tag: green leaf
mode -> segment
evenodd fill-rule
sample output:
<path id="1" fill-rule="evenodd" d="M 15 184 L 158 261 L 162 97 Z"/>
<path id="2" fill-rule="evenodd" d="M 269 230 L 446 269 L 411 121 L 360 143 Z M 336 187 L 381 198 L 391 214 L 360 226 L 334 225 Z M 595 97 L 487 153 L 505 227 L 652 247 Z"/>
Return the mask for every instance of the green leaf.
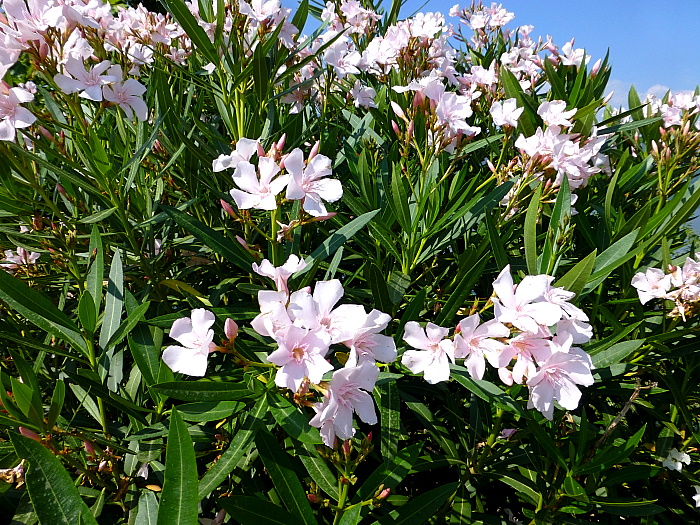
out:
<path id="1" fill-rule="evenodd" d="M 47 418 L 47 428 L 51 433 L 61 412 L 65 398 L 65 384 L 62 379 L 58 379 L 55 383 Z"/>
<path id="2" fill-rule="evenodd" d="M 385 462 L 396 456 L 398 449 L 398 444 L 401 433 L 401 416 L 400 411 L 401 405 L 398 393 L 398 385 L 394 380 L 375 387 L 373 394 L 380 413 L 380 423 L 381 453 Z"/>
<path id="3" fill-rule="evenodd" d="M 360 505 L 354 505 L 344 512 L 340 521 L 338 525 L 358 525 L 362 519 L 362 515 L 361 515 L 363 507 Z"/>
<path id="4" fill-rule="evenodd" d="M 339 496 L 338 491 L 338 482 L 335 476 L 328 467 L 326 461 L 319 454 L 316 448 L 309 443 L 295 443 L 296 454 L 313 480 L 324 492 L 337 501 Z"/>
<path id="5" fill-rule="evenodd" d="M 193 524 L 197 523 L 198 506 L 197 489 L 197 467 L 193 443 L 185 424 L 174 407 L 171 414 L 167 445 L 163 487 L 158 510 L 157 521 L 158 525 Z"/>
<path id="6" fill-rule="evenodd" d="M 267 413 L 268 405 L 266 396 L 262 396 L 258 401 L 246 418 L 241 427 L 235 434 L 228 448 L 200 480 L 198 487 L 198 499 L 203 499 L 216 489 L 235 467 L 249 448 L 265 414 Z"/>
<path id="7" fill-rule="evenodd" d="M 217 501 L 230 515 L 235 516 L 235 519 L 243 525 L 260 525 L 264 524 L 277 525 L 300 525 L 304 523 L 295 516 L 284 509 L 274 504 L 269 501 L 254 497 L 244 496 L 234 496 L 226 498 L 222 498 Z"/>
<path id="8" fill-rule="evenodd" d="M 77 326 L 44 295 L 31 288 L 23 282 L 4 271 L 0 271 L 0 299 L 39 328 L 59 338 L 67 341 L 76 349 L 87 355 L 87 346 Z"/>
<path id="9" fill-rule="evenodd" d="M 99 344 L 102 349 L 106 349 L 110 339 L 119 327 L 123 305 L 124 281 L 123 269 L 119 250 L 115 251 L 110 270 L 105 307 L 100 334 Z"/>
<path id="10" fill-rule="evenodd" d="M 175 208 L 160 204 L 160 207 L 180 226 L 193 235 L 209 248 L 246 272 L 250 272 L 252 267 L 254 260 L 247 250 L 237 241 L 229 241 L 213 229 L 198 221 L 191 216 Z"/>
<path id="11" fill-rule="evenodd" d="M 158 380 L 158 374 L 161 361 L 159 349 L 155 347 L 152 336 L 147 325 L 143 324 L 137 324 L 128 336 L 128 342 L 131 353 L 138 367 L 147 386 L 152 387 Z"/>
<path id="12" fill-rule="evenodd" d="M 114 333 L 113 333 L 105 347 L 106 350 L 115 346 L 121 342 L 143 318 L 150 305 L 150 301 L 146 301 L 135 309 L 124 321 Z"/>
<path id="13" fill-rule="evenodd" d="M 523 236 L 525 256 L 528 272 L 531 276 L 537 274 L 537 225 L 539 214 L 539 209 L 543 183 L 540 183 L 530 201 L 526 214 L 525 219 Z"/>
<path id="14" fill-rule="evenodd" d="M 496 265 L 499 271 L 503 269 L 508 263 L 508 261 L 504 246 L 491 213 L 486 213 L 484 217 L 492 250 L 493 255 L 496 262 Z"/>
<path id="15" fill-rule="evenodd" d="M 41 523 L 73 525 L 80 522 L 86 525 L 97 525 L 92 513 L 80 496 L 70 476 L 58 459 L 46 448 L 38 442 L 15 433 L 10 433 L 10 438 L 18 456 L 27 460 L 28 466 L 25 476 L 25 480 L 35 512 Z"/>
<path id="16" fill-rule="evenodd" d="M 95 303 L 93 298 L 88 290 L 85 290 L 81 295 L 78 305 L 78 315 L 81 323 L 84 329 L 91 334 L 95 331 L 97 320 L 97 313 L 95 307 Z"/>
<path id="17" fill-rule="evenodd" d="M 229 417 L 240 410 L 244 406 L 242 402 L 234 401 L 221 401 L 217 402 L 195 402 L 178 405 L 178 409 L 184 421 L 197 422 L 218 421 Z"/>
<path id="18" fill-rule="evenodd" d="M 290 458 L 280 447 L 275 437 L 266 430 L 260 430 L 255 437 L 255 441 L 259 454 L 280 498 L 291 513 L 298 517 L 306 525 L 318 525 L 307 499 L 305 492 L 292 466 Z"/>
<path id="19" fill-rule="evenodd" d="M 295 274 L 294 278 L 299 277 L 311 269 L 316 262 L 324 260 L 333 253 L 348 240 L 351 238 L 371 220 L 381 210 L 375 210 L 366 213 L 356 218 L 333 233 L 315 250 L 305 259 L 306 267 Z"/>
<path id="20" fill-rule="evenodd" d="M 486 380 L 479 380 L 471 378 L 463 367 L 455 365 L 450 365 L 453 373 L 452 377 L 463 386 L 485 401 L 490 404 L 494 403 L 502 408 L 520 415 L 524 416 L 525 412 L 517 401 L 507 394 L 496 385 Z"/>
<path id="21" fill-rule="evenodd" d="M 611 498 L 593 498 L 591 501 L 600 507 L 600 510 L 607 513 L 622 516 L 647 516 L 661 513 L 666 510 L 664 507 L 653 504 L 658 500 L 642 500 L 619 498 Z"/>
<path id="22" fill-rule="evenodd" d="M 595 369 L 601 368 L 605 368 L 618 363 L 625 359 L 630 354 L 639 348 L 644 344 L 645 339 L 637 339 L 633 340 L 625 341 L 614 344 L 606 349 L 600 348 L 596 348 L 595 351 L 591 351 L 591 358 Z"/>
<path id="23" fill-rule="evenodd" d="M 112 215 L 118 208 L 115 207 L 101 210 L 91 215 L 80 220 L 79 222 L 85 224 L 92 224 L 100 222 Z"/>
<path id="24" fill-rule="evenodd" d="M 456 491 L 460 483 L 450 483 L 422 494 L 411 500 L 406 504 L 399 508 L 396 517 L 390 514 L 373 523 L 379 525 L 420 525 L 427 522 L 435 513 Z"/>
<path id="25" fill-rule="evenodd" d="M 95 303 L 95 310 L 97 313 L 100 309 L 102 297 L 104 273 L 104 255 L 102 241 L 98 226 L 94 224 L 91 232 L 89 246 L 89 256 L 94 258 L 87 275 L 86 291 L 90 293 Z"/>
<path id="26" fill-rule="evenodd" d="M 154 492 L 148 490 L 144 490 L 138 500 L 138 508 L 136 518 L 134 525 L 157 525 L 158 507 L 158 501 Z"/>
<path id="27" fill-rule="evenodd" d="M 417 460 L 424 443 L 416 443 L 401 450 L 394 457 L 389 458 L 389 462 L 379 466 L 364 482 L 360 487 L 353 499 L 353 503 L 357 503 L 368 499 L 377 491 L 379 487 L 394 489 L 408 474 Z"/>
<path id="28" fill-rule="evenodd" d="M 301 411 L 278 393 L 271 393 L 268 400 L 271 413 L 277 422 L 288 435 L 297 440 L 312 444 L 321 444 L 322 442 L 318 429 L 309 425 L 309 417 Z"/>
<path id="29" fill-rule="evenodd" d="M 562 287 L 578 295 L 581 293 L 591 274 L 596 260 L 597 249 L 580 261 L 563 276 L 553 284 L 557 287 Z"/>
<path id="30" fill-rule="evenodd" d="M 219 382 L 204 380 L 199 381 L 177 381 L 155 384 L 150 387 L 160 393 L 172 398 L 180 400 L 193 402 L 198 401 L 232 401 L 252 396 L 252 392 L 243 383 Z"/>

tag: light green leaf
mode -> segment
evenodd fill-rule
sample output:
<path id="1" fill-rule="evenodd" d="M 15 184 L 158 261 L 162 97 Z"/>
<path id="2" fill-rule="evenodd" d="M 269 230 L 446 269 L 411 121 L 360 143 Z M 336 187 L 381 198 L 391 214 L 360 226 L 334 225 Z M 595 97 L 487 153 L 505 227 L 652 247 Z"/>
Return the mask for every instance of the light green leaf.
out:
<path id="1" fill-rule="evenodd" d="M 158 501 L 154 492 L 148 490 L 144 490 L 138 500 L 138 509 L 134 525 L 157 525 L 158 507 Z"/>
<path id="2" fill-rule="evenodd" d="M 124 281 L 123 269 L 118 249 L 114 254 L 110 270 L 105 307 L 100 334 L 99 343 L 101 348 L 106 349 L 110 339 L 119 327 L 123 305 Z"/>

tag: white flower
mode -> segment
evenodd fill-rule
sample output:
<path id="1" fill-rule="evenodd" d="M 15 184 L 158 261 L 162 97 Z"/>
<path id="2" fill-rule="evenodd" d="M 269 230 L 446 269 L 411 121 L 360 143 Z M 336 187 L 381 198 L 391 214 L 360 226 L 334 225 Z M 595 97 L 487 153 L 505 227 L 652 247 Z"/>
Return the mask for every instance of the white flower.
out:
<path id="1" fill-rule="evenodd" d="M 669 453 L 668 457 L 663 461 L 662 466 L 667 468 L 670 470 L 681 471 L 683 467 L 683 464 L 689 465 L 691 461 L 690 456 L 684 452 L 680 452 L 674 447 Z"/>
<path id="2" fill-rule="evenodd" d="M 178 319 L 174 322 L 170 331 L 170 336 L 184 346 L 170 346 L 165 349 L 162 356 L 163 361 L 175 372 L 184 373 L 193 376 L 205 376 L 206 370 L 208 355 L 216 349 L 215 343 L 213 343 L 214 333 L 211 327 L 215 321 L 215 317 L 213 313 L 204 309 L 196 309 L 191 311 L 191 317 Z"/>
<path id="3" fill-rule="evenodd" d="M 331 174 L 331 160 L 323 155 L 316 155 L 304 165 L 303 152 L 297 147 L 284 158 L 284 165 L 287 171 L 291 176 L 287 187 L 286 198 L 290 200 L 301 200 L 304 211 L 315 217 L 324 216 L 329 214 L 323 202 L 334 202 L 340 199 L 343 194 L 341 182 L 334 179 L 325 179 L 326 176 Z"/>
<path id="4" fill-rule="evenodd" d="M 450 376 L 449 360 L 454 363 L 454 342 L 445 338 L 450 330 L 428 322 L 424 330 L 414 321 L 406 323 L 403 337 L 404 341 L 417 350 L 407 350 L 402 357 L 402 364 L 415 374 L 424 373 L 424 378 L 428 383 L 433 384 L 448 380 Z"/>

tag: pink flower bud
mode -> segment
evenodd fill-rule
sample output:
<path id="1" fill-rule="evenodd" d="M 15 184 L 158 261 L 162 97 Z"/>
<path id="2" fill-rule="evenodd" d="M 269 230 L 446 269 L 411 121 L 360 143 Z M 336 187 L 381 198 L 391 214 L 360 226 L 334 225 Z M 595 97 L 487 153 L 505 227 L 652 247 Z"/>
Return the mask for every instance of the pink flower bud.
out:
<path id="1" fill-rule="evenodd" d="M 95 449 L 91 442 L 85 441 L 83 441 L 84 448 L 86 452 L 89 456 L 95 456 Z"/>
<path id="2" fill-rule="evenodd" d="M 237 337 L 239 328 L 236 322 L 232 318 L 227 318 L 224 325 L 224 332 L 229 341 L 233 341 Z"/>
<path id="3" fill-rule="evenodd" d="M 308 160 L 309 161 L 311 161 L 318 153 L 320 149 L 320 143 L 318 140 L 314 145 L 309 155 Z"/>
<path id="4" fill-rule="evenodd" d="M 314 494 L 307 494 L 307 499 L 310 503 L 315 504 L 319 502 L 321 500 Z"/>
<path id="5" fill-rule="evenodd" d="M 262 157 L 266 155 L 266 153 L 264 149 L 260 143 L 258 141 L 257 146 L 257 153 L 259 157 Z"/>
<path id="6" fill-rule="evenodd" d="M 407 129 L 407 136 L 408 138 L 412 137 L 415 129 L 415 124 L 413 120 L 412 121 L 411 120 Z"/>
<path id="7" fill-rule="evenodd" d="M 591 69 L 590 76 L 591 78 L 595 78 L 599 72 L 602 64 L 602 60 L 598 59 L 592 67 Z"/>
<path id="8" fill-rule="evenodd" d="M 391 124 L 392 128 L 396 135 L 400 137 L 401 137 L 402 134 L 397 124 L 393 119 L 391 122 Z"/>
<path id="9" fill-rule="evenodd" d="M 389 495 L 391 491 L 391 489 L 389 488 L 387 488 L 383 490 L 382 491 L 377 498 L 377 499 L 381 500 L 386 499 Z"/>
<path id="10" fill-rule="evenodd" d="M 416 91 L 415 96 L 414 94 L 413 107 L 417 107 L 423 104 L 425 98 L 423 93 L 419 91 Z"/>
<path id="11" fill-rule="evenodd" d="M 29 429 L 20 426 L 19 429 L 20 434 L 21 434 L 26 437 L 32 439 L 36 441 L 41 442 L 41 437 L 33 431 Z"/>
<path id="12" fill-rule="evenodd" d="M 56 190 L 59 191 L 57 192 L 65 197 L 67 197 L 68 196 L 66 191 L 61 185 L 57 183 L 56 186 Z"/>
<path id="13" fill-rule="evenodd" d="M 234 218 L 238 218 L 238 216 L 232 208 L 225 200 L 221 199 L 220 198 L 220 202 L 222 206 L 222 207 L 226 213 Z"/>
<path id="14" fill-rule="evenodd" d="M 277 143 L 276 145 L 276 149 L 281 152 L 284 148 L 286 141 L 286 133 L 284 133 Z"/>
<path id="15" fill-rule="evenodd" d="M 408 120 L 405 114 L 402 109 L 396 102 L 392 101 L 391 100 L 390 104 L 394 112 L 398 117 L 407 122 L 408 122 Z"/>
<path id="16" fill-rule="evenodd" d="M 226 511 L 225 509 L 221 509 L 217 514 L 215 518 L 212 522 L 212 525 L 221 525 L 226 515 Z"/>
<path id="17" fill-rule="evenodd" d="M 105 470 L 108 466 L 108 462 L 107 460 L 103 460 L 99 463 L 98 467 L 98 471 L 101 472 Z"/>
<path id="18" fill-rule="evenodd" d="M 373 431 L 371 431 L 367 434 L 366 438 L 366 442 L 368 443 L 371 443 L 373 438 Z"/>
<path id="19" fill-rule="evenodd" d="M 345 440 L 342 445 L 342 449 L 345 456 L 349 456 L 351 452 L 351 444 L 350 440 Z"/>

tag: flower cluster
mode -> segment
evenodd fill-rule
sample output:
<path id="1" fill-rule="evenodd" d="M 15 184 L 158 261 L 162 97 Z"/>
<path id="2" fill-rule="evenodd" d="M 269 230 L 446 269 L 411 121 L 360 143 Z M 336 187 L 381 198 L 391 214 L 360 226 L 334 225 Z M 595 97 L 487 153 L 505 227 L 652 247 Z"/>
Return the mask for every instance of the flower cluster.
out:
<path id="1" fill-rule="evenodd" d="M 229 191 L 239 209 L 275 210 L 278 206 L 277 197 L 286 187 L 286 200 L 301 200 L 303 210 L 313 217 L 324 217 L 328 215 L 324 202 L 334 202 L 342 198 L 343 189 L 339 180 L 324 178 L 332 173 L 330 158 L 317 153 L 318 145 L 314 148 L 306 161 L 301 150 L 296 148 L 276 161 L 284 144 L 284 139 L 273 146 L 267 156 L 258 141 L 242 138 L 237 142 L 235 150 L 228 155 L 223 154 L 213 161 L 213 171 L 217 172 L 230 168 L 234 169 L 233 180 L 237 187 Z M 258 154 L 258 163 L 256 167 L 250 161 L 254 154 Z"/>
<path id="2" fill-rule="evenodd" d="M 305 267 L 305 263 L 293 254 L 283 266 L 275 267 L 267 260 L 253 266 L 253 271 L 274 281 L 276 290 L 260 290 L 258 297 L 261 313 L 250 323 L 257 333 L 274 339 L 277 347 L 266 359 L 279 367 L 275 376 L 275 384 L 298 393 L 308 382 L 320 386 L 326 373 L 335 368 L 326 358 L 333 344 L 342 344 L 350 350 L 344 367 L 335 371 L 325 393 L 325 399 L 314 406 L 317 414 L 311 421 L 312 425 L 319 427 L 325 444 L 332 447 L 336 438 L 348 439 L 353 436 L 352 416 L 353 410 L 365 423 L 374 424 L 377 420 L 370 394 L 379 375 L 375 361 L 391 362 L 396 359 L 397 352 L 392 338 L 381 334 L 391 320 L 390 316 L 376 310 L 367 313 L 363 305 L 353 304 L 336 305 L 344 294 L 343 286 L 338 279 L 316 282 L 313 291 L 308 287 L 289 293 L 288 278 Z"/>
<path id="3" fill-rule="evenodd" d="M 637 290 L 641 304 L 645 304 L 653 299 L 665 299 L 673 301 L 675 305 L 669 316 L 674 317 L 681 317 L 685 320 L 687 316 L 693 315 L 700 305 L 700 263 L 688 256 L 682 267 L 669 265 L 668 273 L 664 273 L 660 268 L 649 268 L 644 272 L 637 273 L 632 279 L 631 283 Z M 696 253 L 695 258 L 700 260 L 700 253 Z"/>
<path id="4" fill-rule="evenodd" d="M 496 318 L 481 324 L 477 314 L 462 319 L 457 326 L 453 339 L 448 338 L 449 329 L 428 323 L 424 331 L 416 322 L 407 323 L 403 338 L 414 350 L 407 350 L 402 357 L 402 363 L 414 373 L 423 373 L 426 381 L 433 384 L 450 378 L 450 362 L 465 358 L 465 365 L 473 379 L 483 379 L 486 361 L 496 369 L 501 380 L 505 385 L 526 384 L 530 390 L 529 408 L 536 408 L 551 420 L 553 412 L 553 400 L 570 411 L 578 406 L 581 394 L 576 385 L 590 386 L 593 382 L 591 360 L 587 353 L 574 345 L 588 342 L 593 334 L 584 312 L 569 302 L 575 295 L 563 288 L 551 287 L 553 277 L 546 275 L 527 276 L 515 286 L 508 265 L 493 283 L 495 295 L 492 299 Z"/>

